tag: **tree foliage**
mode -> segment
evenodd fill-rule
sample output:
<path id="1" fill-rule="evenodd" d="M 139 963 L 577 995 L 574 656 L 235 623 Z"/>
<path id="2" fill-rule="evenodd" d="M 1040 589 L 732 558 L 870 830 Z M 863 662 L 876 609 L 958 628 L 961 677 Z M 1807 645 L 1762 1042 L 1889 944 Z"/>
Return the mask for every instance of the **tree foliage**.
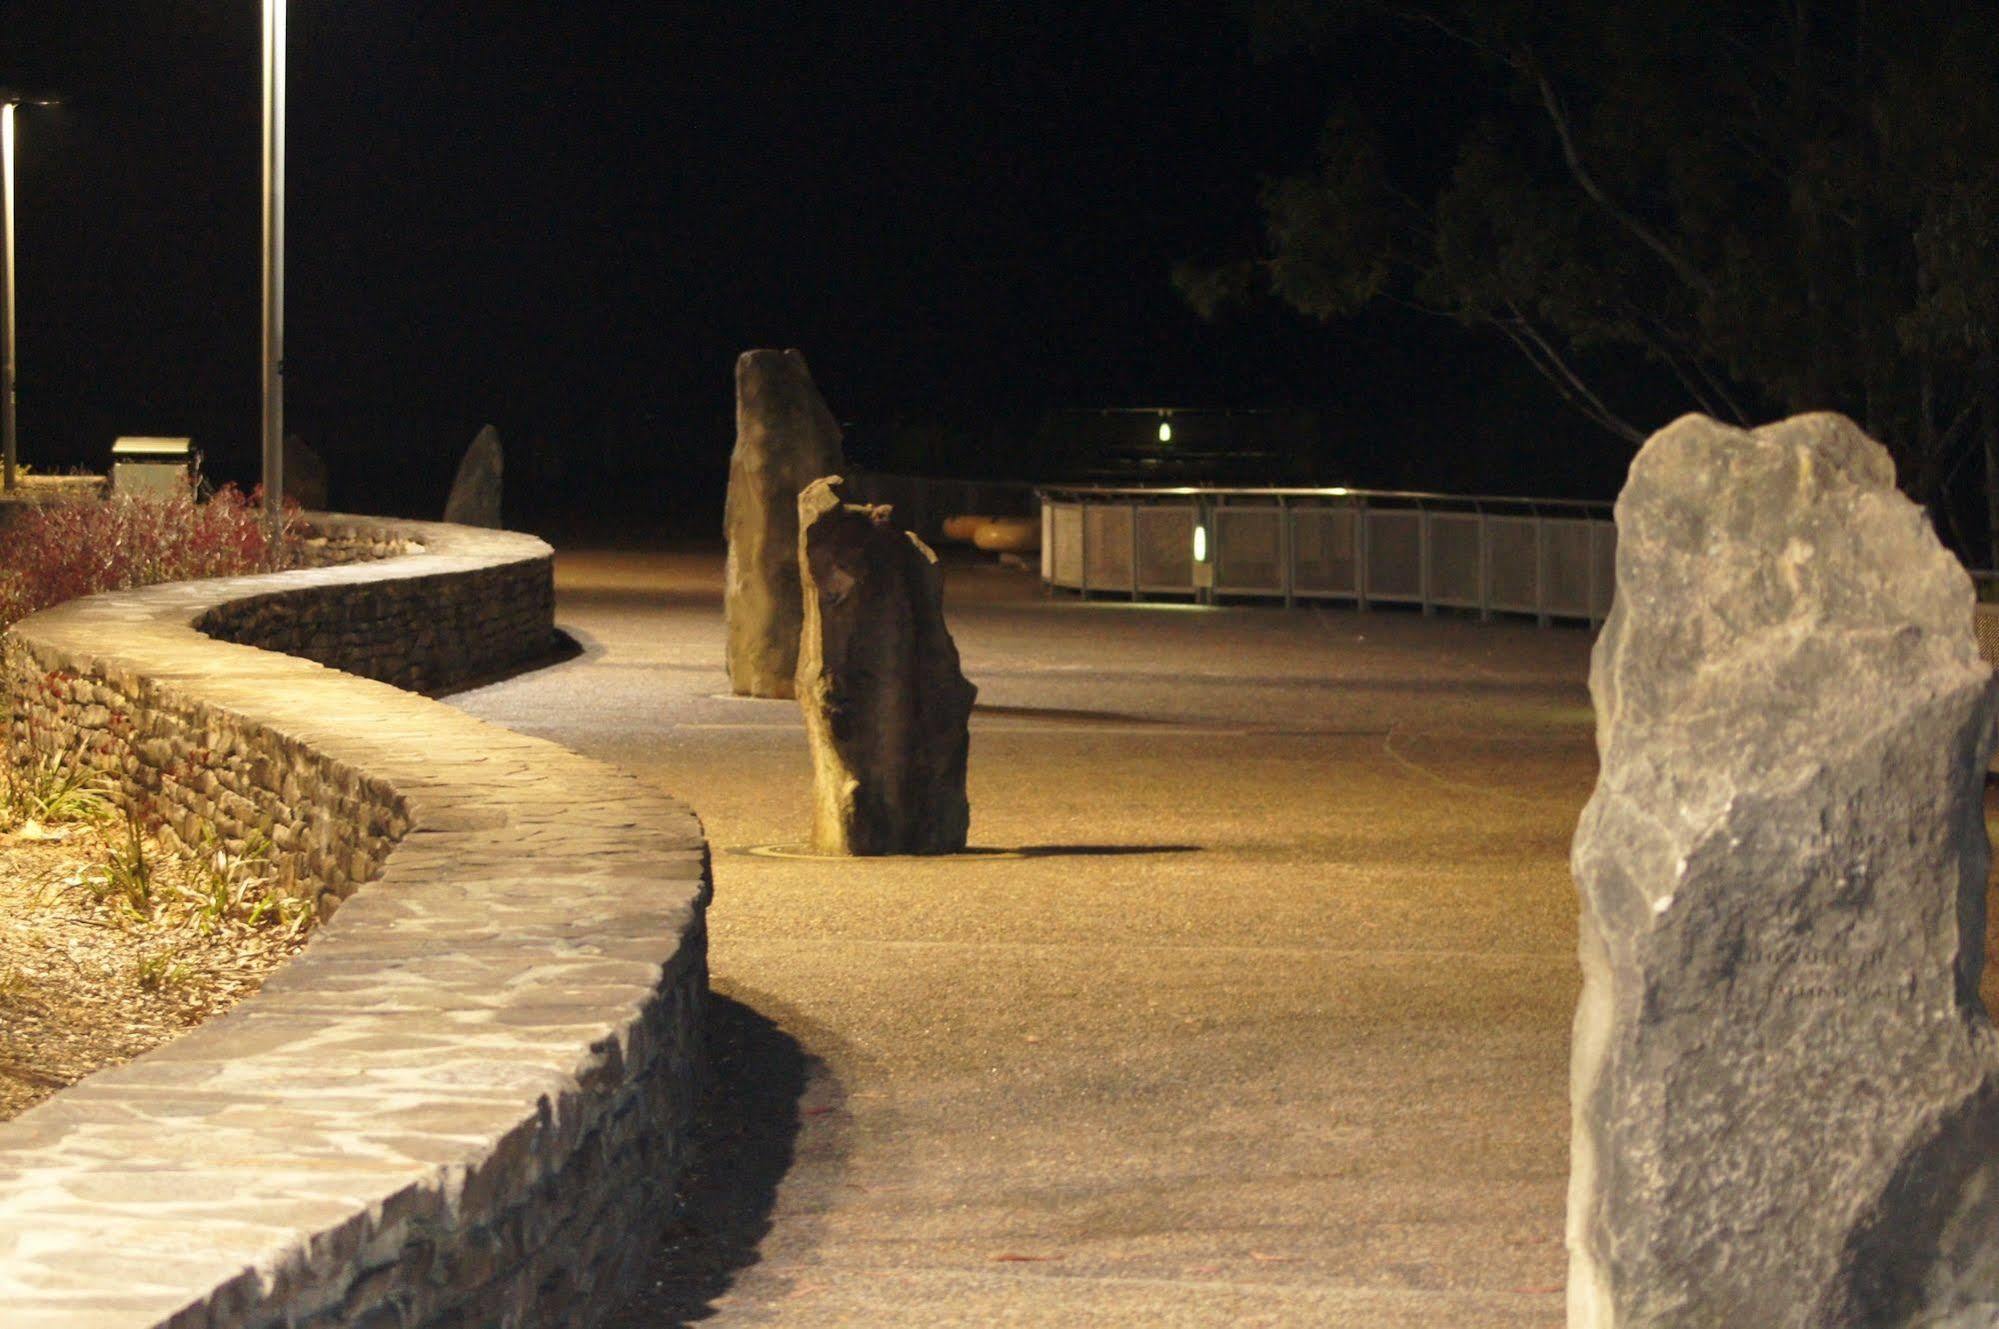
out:
<path id="1" fill-rule="evenodd" d="M 1185 295 L 1206 312 L 1261 288 L 1308 315 L 1337 320 L 1386 300 L 1487 329 L 1512 344 L 1571 405 L 1627 444 L 1662 422 L 1636 419 L 1591 372 L 1618 357 L 1644 365 L 1691 408 L 1740 422 L 1803 409 L 1842 409 L 1892 447 L 1909 491 L 1934 502 L 1983 440 L 1999 458 L 1999 401 L 1999 25 L 1985 0 L 1785 0 L 1776 4 L 1718 5 L 1702 0 L 1261 0 L 1256 36 L 1267 51 L 1308 53 L 1349 71 L 1375 42 L 1453 53 L 1452 85 L 1407 87 L 1408 105 L 1333 106 L 1312 168 L 1267 183 L 1260 199 L 1263 233 L 1254 253 L 1175 273 Z M 1456 140 L 1438 166 L 1403 159 L 1435 156 L 1400 123 L 1418 99 L 1455 106 Z"/>

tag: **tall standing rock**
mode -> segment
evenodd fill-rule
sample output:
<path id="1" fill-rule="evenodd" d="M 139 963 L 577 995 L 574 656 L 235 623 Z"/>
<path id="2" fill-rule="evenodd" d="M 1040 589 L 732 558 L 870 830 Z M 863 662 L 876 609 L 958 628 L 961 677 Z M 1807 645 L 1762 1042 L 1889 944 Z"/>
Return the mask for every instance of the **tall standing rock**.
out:
<path id="1" fill-rule="evenodd" d="M 443 518 L 444 522 L 498 529 L 502 524 L 503 454 L 499 434 L 494 426 L 488 425 L 480 430 L 462 458 L 449 494 Z"/>
<path id="2" fill-rule="evenodd" d="M 1999 1323 L 1999 1041 L 1978 1000 L 1988 860 L 1981 791 L 1995 720 L 1994 685 L 1970 635 L 1972 585 L 1916 507 L 1896 491 L 1889 456 L 1842 416 L 1811 414 L 1750 432 L 1687 416 L 1653 437 L 1637 457 L 1618 503 L 1617 596 L 1591 665 L 1602 773 L 1576 833 L 1572 863 L 1582 900 L 1583 994 L 1573 1029 L 1570 1329 L 1984 1326 Z"/>
<path id="3" fill-rule="evenodd" d="M 935 556 L 917 537 L 892 525 L 889 508 L 842 504 L 837 475 L 813 482 L 797 499 L 804 571 L 804 620 L 797 679 L 814 769 L 813 849 L 821 854 L 948 854 L 965 849 L 969 819 L 966 785 L 969 716 L 977 689 L 964 678 L 942 611 L 942 583 Z"/>
<path id="4" fill-rule="evenodd" d="M 737 436 L 731 459 L 725 514 L 727 665 L 732 690 L 738 695 L 774 698 L 793 697 L 803 609 L 799 569 L 798 497 L 808 483 L 842 470 L 841 431 L 814 384 L 803 355 L 795 350 L 754 350 L 740 356 L 735 367 Z"/>

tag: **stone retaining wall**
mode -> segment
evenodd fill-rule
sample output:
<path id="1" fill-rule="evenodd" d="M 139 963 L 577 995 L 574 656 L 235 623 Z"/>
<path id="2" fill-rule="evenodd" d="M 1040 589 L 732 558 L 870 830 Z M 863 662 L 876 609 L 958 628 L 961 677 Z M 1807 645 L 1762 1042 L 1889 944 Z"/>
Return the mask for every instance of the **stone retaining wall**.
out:
<path id="1" fill-rule="evenodd" d="M 353 520 L 336 518 L 332 530 L 322 528 L 302 517 L 294 528 L 297 537 L 296 560 L 298 567 L 317 568 L 422 553 L 421 547 L 403 536 L 401 524 L 386 524 L 372 521 L 358 524 Z"/>
<path id="2" fill-rule="evenodd" d="M 624 773 L 323 662 L 433 690 L 506 667 L 547 648 L 552 630 L 551 551 L 531 537 L 443 526 L 317 518 L 339 540 L 419 541 L 425 552 L 379 562 L 115 593 L 59 606 L 15 625 L 0 657 L 17 700 L 8 728 L 15 760 L 76 751 L 185 842 L 269 840 L 282 870 L 333 919 L 256 997 L 171 1044 L 73 1087 L 0 1128 L 0 1303 L 8 1326 L 586 1326 L 622 1297 L 670 1213 L 698 1083 L 705 962 L 706 847 L 692 813 Z"/>
<path id="3" fill-rule="evenodd" d="M 347 672 L 415 691 L 441 691 L 546 655 L 554 645 L 552 553 L 483 567 L 424 576 L 315 585 L 228 600 L 203 613 L 194 623 L 196 630 L 214 638 L 298 656 Z M 340 551 L 325 566 L 354 562 L 356 549 L 382 556 L 400 552 L 407 542 L 396 539 L 356 539 L 354 524 L 339 531 L 344 538 L 321 548 Z"/>

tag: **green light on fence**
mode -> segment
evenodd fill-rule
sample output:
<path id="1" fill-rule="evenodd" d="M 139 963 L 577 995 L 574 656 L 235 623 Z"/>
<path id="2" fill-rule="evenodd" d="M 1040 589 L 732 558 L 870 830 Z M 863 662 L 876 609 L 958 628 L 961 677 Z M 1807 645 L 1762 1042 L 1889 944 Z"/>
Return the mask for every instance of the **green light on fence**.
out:
<path id="1" fill-rule="evenodd" d="M 1204 525 L 1197 523 L 1193 530 L 1193 556 L 1196 563 L 1206 563 L 1208 554 L 1208 541 L 1207 532 Z"/>
<path id="2" fill-rule="evenodd" d="M 1173 436 L 1172 425 L 1163 419 L 1158 428 L 1158 441 L 1163 444 L 1171 442 Z"/>

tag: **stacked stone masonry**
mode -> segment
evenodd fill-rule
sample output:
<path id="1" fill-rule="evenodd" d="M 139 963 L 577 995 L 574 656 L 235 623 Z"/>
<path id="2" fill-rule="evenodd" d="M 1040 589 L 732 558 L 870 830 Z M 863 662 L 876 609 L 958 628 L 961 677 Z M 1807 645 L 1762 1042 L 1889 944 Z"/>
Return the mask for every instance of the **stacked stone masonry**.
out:
<path id="1" fill-rule="evenodd" d="M 323 529 L 309 521 L 301 520 L 296 528 L 298 536 L 295 558 L 296 566 L 317 568 L 420 553 L 423 549 L 412 541 L 398 536 L 394 528 L 337 525 L 331 530 Z"/>
<path id="2" fill-rule="evenodd" d="M 492 726 L 403 688 L 445 689 L 540 655 L 552 641 L 551 551 L 531 537 L 439 525 L 315 517 L 336 544 L 423 549 L 384 561 L 95 596 L 24 619 L 4 640 L 10 759 L 78 758 L 113 776 L 124 801 L 188 845 L 269 843 L 277 869 L 328 918 L 317 937 L 256 996 L 173 1043 L 67 1090 L 0 1129 L 0 1319 L 12 1329 L 168 1326 L 172 1329 L 588 1325 L 626 1296 L 671 1210 L 701 1072 L 708 850 L 692 812 L 613 768 Z"/>

